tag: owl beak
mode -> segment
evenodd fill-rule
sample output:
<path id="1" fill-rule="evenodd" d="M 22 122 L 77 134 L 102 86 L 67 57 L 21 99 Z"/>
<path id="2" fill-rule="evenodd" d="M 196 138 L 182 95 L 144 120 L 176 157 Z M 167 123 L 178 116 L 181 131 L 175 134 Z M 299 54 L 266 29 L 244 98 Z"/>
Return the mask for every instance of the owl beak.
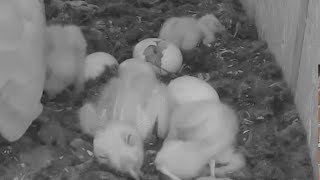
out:
<path id="1" fill-rule="evenodd" d="M 156 121 L 154 125 L 153 131 L 152 132 L 157 138 L 158 139 L 159 139 L 158 134 L 158 118 L 157 116 Z"/>
<path id="2" fill-rule="evenodd" d="M 134 171 L 135 170 L 130 170 L 129 173 L 131 177 L 135 180 L 138 180 L 143 179 L 143 174 L 140 170 Z"/>
<path id="3" fill-rule="evenodd" d="M 172 180 L 181 180 L 181 179 L 169 171 L 167 168 L 163 167 L 157 167 L 157 170 L 161 173 L 159 174 L 163 177 L 166 177 L 167 180 L 168 178 Z"/>

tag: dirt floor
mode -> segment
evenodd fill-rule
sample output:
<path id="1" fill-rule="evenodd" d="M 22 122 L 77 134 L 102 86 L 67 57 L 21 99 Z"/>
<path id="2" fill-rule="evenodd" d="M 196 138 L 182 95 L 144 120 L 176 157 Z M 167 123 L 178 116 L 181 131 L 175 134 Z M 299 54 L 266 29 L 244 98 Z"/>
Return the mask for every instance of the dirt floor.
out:
<path id="1" fill-rule="evenodd" d="M 281 70 L 277 65 L 265 42 L 258 40 L 255 25 L 247 17 L 238 1 L 228 0 L 203 0 L 199 1 L 189 0 L 112 0 L 104 1 L 98 0 L 74 1 L 66 2 L 62 0 L 45 0 L 46 6 L 46 16 L 48 23 L 72 23 L 81 26 L 88 42 L 88 53 L 99 51 L 105 51 L 115 56 L 120 62 L 132 57 L 132 47 L 143 38 L 157 37 L 162 23 L 165 19 L 172 16 L 191 15 L 201 16 L 206 13 L 212 13 L 216 15 L 229 32 L 217 34 L 217 39 L 210 48 L 202 45 L 191 51 L 183 54 L 184 62 L 187 66 L 182 74 L 187 74 L 207 78 L 209 83 L 215 88 L 223 101 L 228 103 L 238 110 L 241 129 L 238 138 L 239 149 L 245 154 L 247 161 L 246 168 L 231 175 L 236 180 L 313 180 L 311 163 L 306 142 L 306 134 L 293 102 L 293 98 L 282 76 Z M 92 138 L 85 136 L 81 132 L 76 114 L 79 107 L 85 101 L 96 97 L 101 86 L 112 76 L 116 74 L 117 68 L 106 69 L 104 76 L 87 84 L 86 91 L 81 97 L 70 97 L 66 91 L 50 102 L 43 98 L 45 108 L 42 114 L 32 125 L 24 136 L 18 141 L 13 143 L 1 142 L 0 147 L 0 180 L 9 180 L 32 179 L 39 180 L 98 180 L 106 179 L 110 180 L 127 179 L 124 175 L 111 171 L 106 167 L 99 166 L 93 159 L 92 146 Z M 146 174 L 146 179 L 159 179 L 158 174 L 155 170 L 152 161 L 160 146 L 159 142 L 146 144 L 146 161 L 142 171 Z"/>

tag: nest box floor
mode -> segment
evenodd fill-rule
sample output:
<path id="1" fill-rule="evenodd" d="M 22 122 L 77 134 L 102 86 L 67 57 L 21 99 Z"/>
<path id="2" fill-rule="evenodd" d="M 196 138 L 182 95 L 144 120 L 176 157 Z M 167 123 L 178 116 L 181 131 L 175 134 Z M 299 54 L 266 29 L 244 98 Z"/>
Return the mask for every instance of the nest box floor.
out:
<path id="1" fill-rule="evenodd" d="M 206 13 L 214 13 L 229 32 L 217 34 L 217 40 L 209 47 L 201 45 L 193 50 L 183 54 L 186 67 L 182 73 L 207 79 L 210 84 L 215 88 L 223 101 L 233 106 L 238 112 L 241 123 L 238 139 L 239 149 L 245 154 L 247 162 L 246 168 L 231 175 L 234 180 L 313 180 L 311 163 L 306 138 L 306 133 L 300 120 L 289 89 L 283 79 L 281 70 L 278 66 L 266 43 L 258 39 L 257 31 L 254 23 L 248 19 L 239 2 L 235 0 L 204 0 L 200 1 L 188 0 L 152 0 L 116 0 L 100 1 L 96 0 L 74 1 L 54 0 L 46 0 L 46 16 L 48 23 L 71 23 L 81 26 L 88 43 L 88 53 L 99 51 L 107 52 L 113 55 L 121 62 L 132 57 L 132 47 L 142 39 L 156 37 L 164 20 L 172 16 L 193 15 L 200 16 Z M 108 68 L 102 77 L 87 84 L 86 92 L 79 97 L 71 97 L 65 91 L 52 101 L 43 98 L 44 110 L 40 117 L 31 125 L 27 132 L 19 141 L 12 143 L 1 141 L 0 150 L 0 179 L 7 180 L 30 179 L 77 180 L 128 179 L 124 176 L 100 166 L 93 160 L 92 147 L 92 138 L 86 136 L 81 133 L 76 113 L 83 102 L 96 97 L 100 87 L 107 82 L 109 77 L 115 74 L 117 68 Z M 155 180 L 159 178 L 152 162 L 161 145 L 157 141 L 146 144 L 146 159 L 142 170 L 146 175 L 146 179 Z"/>

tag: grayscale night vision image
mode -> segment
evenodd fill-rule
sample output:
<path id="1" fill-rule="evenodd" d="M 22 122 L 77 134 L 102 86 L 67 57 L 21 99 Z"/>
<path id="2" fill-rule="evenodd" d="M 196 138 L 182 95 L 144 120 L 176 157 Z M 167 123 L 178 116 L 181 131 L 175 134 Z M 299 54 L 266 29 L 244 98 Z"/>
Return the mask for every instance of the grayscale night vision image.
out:
<path id="1" fill-rule="evenodd" d="M 318 87 L 320 56 L 320 4 L 318 0 L 149 0 L 0 0 L 0 180 L 318 180 L 318 131 L 319 121 L 315 120 L 318 113 Z"/>

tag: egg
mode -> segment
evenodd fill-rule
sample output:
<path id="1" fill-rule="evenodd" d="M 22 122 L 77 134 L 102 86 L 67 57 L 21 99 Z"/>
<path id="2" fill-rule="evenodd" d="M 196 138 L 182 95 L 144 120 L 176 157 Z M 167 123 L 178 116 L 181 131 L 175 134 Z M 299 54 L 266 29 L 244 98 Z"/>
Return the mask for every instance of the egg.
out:
<path id="1" fill-rule="evenodd" d="M 133 50 L 133 58 L 136 58 L 144 60 L 152 64 L 156 73 L 162 75 L 167 75 L 169 71 L 169 73 L 175 73 L 179 71 L 181 67 L 183 62 L 183 58 L 181 52 L 177 46 L 172 43 L 169 42 L 158 38 L 149 38 L 143 40 L 136 44 Z"/>
<path id="2" fill-rule="evenodd" d="M 195 77 L 189 76 L 183 76 L 175 79 L 171 81 L 168 85 L 168 91 L 174 102 L 174 103 L 179 104 L 184 104 L 200 100 L 205 100 L 212 99 L 220 101 L 219 96 L 215 89 L 205 81 Z"/>
<path id="3" fill-rule="evenodd" d="M 85 80 L 87 81 L 91 79 L 94 79 L 98 77 L 104 72 L 105 68 L 105 67 L 109 67 L 114 65 L 118 65 L 118 61 L 116 60 L 114 56 L 110 55 L 109 53 L 101 52 L 97 52 L 87 55 L 85 62 Z"/>

